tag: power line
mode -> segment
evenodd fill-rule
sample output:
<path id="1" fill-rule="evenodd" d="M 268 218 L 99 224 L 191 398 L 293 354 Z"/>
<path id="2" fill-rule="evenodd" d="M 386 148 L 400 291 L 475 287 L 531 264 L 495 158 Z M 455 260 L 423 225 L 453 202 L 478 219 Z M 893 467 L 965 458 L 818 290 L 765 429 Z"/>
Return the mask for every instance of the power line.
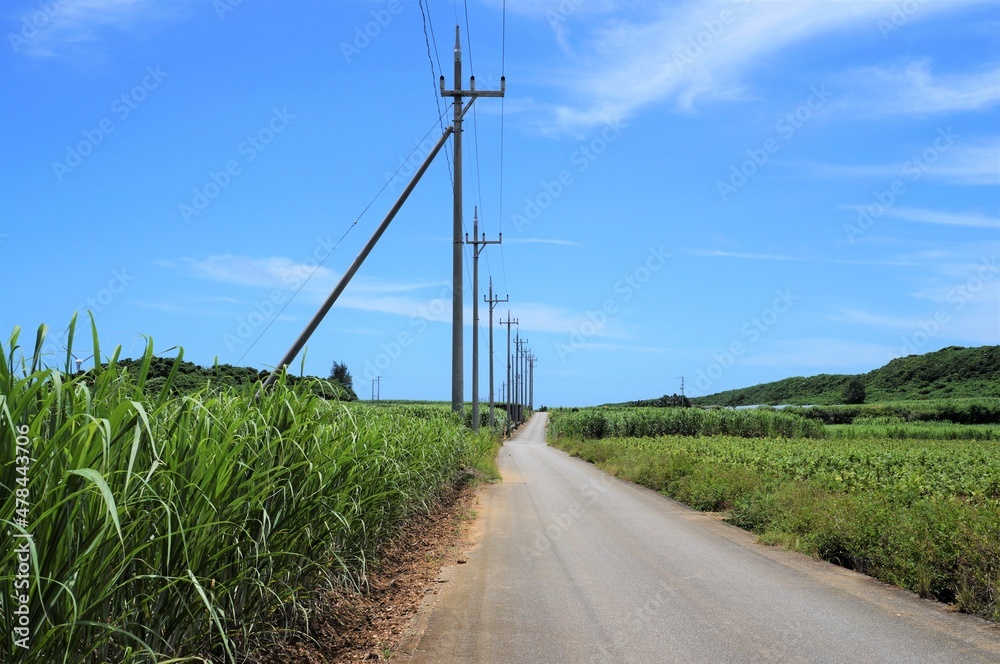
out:
<path id="1" fill-rule="evenodd" d="M 433 23 L 430 17 L 430 8 L 428 3 L 425 13 L 425 9 L 423 0 L 418 0 L 422 18 L 423 31 L 429 64 L 432 74 L 432 87 L 439 115 L 439 126 L 443 133 L 444 129 L 443 118 L 444 114 L 441 107 L 441 98 L 438 93 L 438 71 L 443 72 L 440 61 L 433 30 Z M 448 165 L 449 179 L 453 178 L 452 172 L 451 159 L 447 150 L 445 150 L 446 161 Z M 432 55 L 431 44 L 433 41 L 433 51 L 437 59 L 437 70 L 435 70 L 435 64 Z"/>
<path id="2" fill-rule="evenodd" d="M 504 180 L 505 110 L 505 98 L 501 98 L 500 137 L 499 182 L 499 231 L 502 236 L 503 224 Z M 501 78 L 505 80 L 505 46 L 506 24 L 506 0 L 504 0 L 502 11 L 502 53 Z M 500 248 L 501 258 L 501 266 L 505 290 L 509 293 L 509 289 L 506 278 L 505 259 L 502 244 Z"/>
<path id="3" fill-rule="evenodd" d="M 291 296 L 274 315 L 257 337 L 253 341 L 236 363 L 237 366 L 242 362 L 273 324 L 294 300 L 322 266 L 348 235 L 358 224 L 375 202 L 384 192 L 417 150 L 434 130 L 436 124 L 440 123 L 440 115 L 438 120 L 434 123 L 397 168 L 393 174 L 383 185 L 349 226 L 335 244 L 317 263 Z"/>

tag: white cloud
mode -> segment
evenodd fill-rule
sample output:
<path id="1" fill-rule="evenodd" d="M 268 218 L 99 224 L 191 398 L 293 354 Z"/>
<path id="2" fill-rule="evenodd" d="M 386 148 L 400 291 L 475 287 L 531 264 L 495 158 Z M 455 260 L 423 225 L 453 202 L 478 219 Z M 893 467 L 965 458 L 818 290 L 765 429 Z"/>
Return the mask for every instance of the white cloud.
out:
<path id="1" fill-rule="evenodd" d="M 242 286 L 266 288 L 296 288 L 305 282 L 303 290 L 308 292 L 327 291 L 333 286 L 336 275 L 328 269 L 282 257 L 256 257 L 226 255 L 209 256 L 203 259 L 183 259 L 176 263 L 160 261 L 159 265 L 181 271 L 197 278 Z"/>
<path id="2" fill-rule="evenodd" d="M 554 105 L 548 109 L 552 124 L 561 131 L 576 132 L 591 126 L 626 118 L 643 107 L 671 99 L 681 110 L 692 111 L 698 101 L 743 99 L 749 97 L 743 78 L 764 58 L 819 35 L 855 26 L 874 31 L 879 20 L 890 16 L 896 3 L 891 0 L 848 1 L 844 0 L 804 0 L 796 2 L 735 0 L 707 2 L 701 0 L 657 6 L 650 17 L 638 20 L 616 18 L 575 24 L 576 34 L 589 28 L 589 32 L 564 49 L 580 52 L 579 62 L 558 76 L 575 100 Z M 912 20 L 922 20 L 939 11 L 950 11 L 985 0 L 958 0 L 948 3 L 927 4 Z M 953 79 L 950 87 L 967 92 L 966 104 L 987 103 L 969 89 L 975 80 Z M 949 85 L 931 85 L 934 81 L 924 81 L 923 97 L 937 99 L 947 91 Z M 557 41 L 567 39 L 565 30 L 555 25 Z"/>
<path id="3" fill-rule="evenodd" d="M 908 149 L 912 156 L 898 163 L 879 164 L 842 165 L 807 163 L 798 165 L 801 171 L 818 178 L 854 178 L 891 180 L 895 179 L 912 180 L 916 172 L 922 178 L 962 185 L 1000 185 L 1000 136 L 981 138 L 968 138 L 955 133 L 956 143 L 944 151 L 934 147 L 934 136 L 926 146 Z M 933 164 L 924 162 L 918 165 L 913 156 L 920 158 L 921 153 L 934 148 L 936 160 Z M 947 135 L 947 129 L 940 130 Z"/>
<path id="4" fill-rule="evenodd" d="M 698 257 L 723 258 L 746 260 L 755 260 L 777 262 L 791 262 L 822 263 L 846 265 L 863 265 L 893 267 L 913 267 L 921 264 L 908 260 L 875 260 L 853 259 L 830 259 L 806 256 L 791 256 L 776 254 L 727 251 L 723 250 L 689 249 L 683 249 L 676 252 L 680 254 Z"/>
<path id="5" fill-rule="evenodd" d="M 981 72 L 936 76 L 932 73 L 928 61 L 918 61 L 903 67 L 867 67 L 854 72 L 847 78 L 846 83 L 853 93 L 846 105 L 880 114 L 904 114 L 923 115 L 961 111 L 974 111 L 987 110 L 1000 103 L 1000 67 L 994 66 L 990 69 Z"/>
<path id="6" fill-rule="evenodd" d="M 218 255 L 199 259 L 185 259 L 177 262 L 159 261 L 158 265 L 199 279 L 253 289 L 280 290 L 289 298 L 302 284 L 299 306 L 313 307 L 324 300 L 340 276 L 329 269 L 295 261 L 285 257 L 254 257 L 227 255 Z M 368 277 L 356 277 L 337 301 L 336 307 L 381 313 L 444 323 L 451 322 L 452 296 L 451 285 L 439 282 L 397 282 Z M 589 320 L 586 315 L 562 307 L 530 302 L 518 302 L 516 316 L 522 322 L 520 330 L 565 334 L 567 338 Z M 625 338 L 624 327 L 618 320 L 610 319 L 590 336 L 601 338 Z M 472 309 L 470 304 L 464 308 L 465 324 L 472 325 Z M 488 310 L 480 307 L 481 324 L 485 325 Z"/>
<path id="7" fill-rule="evenodd" d="M 532 238 L 509 238 L 506 242 L 510 244 L 548 244 L 572 247 L 578 247 L 582 246 L 581 243 L 572 240 L 556 239 Z"/>
<path id="8" fill-rule="evenodd" d="M 916 208 L 890 208 L 886 210 L 886 215 L 908 221 L 933 224 L 982 228 L 1000 229 L 1000 217 L 986 215 L 973 212 L 958 213 Z"/>
<path id="9" fill-rule="evenodd" d="M 23 28 L 15 34 L 24 40 L 16 39 L 15 52 L 41 57 L 59 55 L 68 50 L 100 41 L 102 32 L 108 29 L 133 30 L 141 24 L 174 19 L 192 4 L 192 0 L 61 0 L 42 4 L 41 8 L 26 12 L 19 24 Z"/>
<path id="10" fill-rule="evenodd" d="M 860 324 L 895 330 L 898 329 L 907 329 L 911 326 L 913 321 L 907 317 L 889 316 L 882 314 L 876 314 L 855 309 L 847 308 L 841 308 L 838 314 L 832 317 L 832 320 L 843 322 Z"/>

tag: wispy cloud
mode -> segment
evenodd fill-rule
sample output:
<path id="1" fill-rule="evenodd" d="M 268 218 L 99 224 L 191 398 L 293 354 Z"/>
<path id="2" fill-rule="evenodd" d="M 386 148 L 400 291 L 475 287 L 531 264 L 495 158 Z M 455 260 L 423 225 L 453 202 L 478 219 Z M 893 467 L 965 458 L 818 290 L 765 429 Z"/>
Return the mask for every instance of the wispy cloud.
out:
<path id="1" fill-rule="evenodd" d="M 962 142 L 952 146 L 946 151 L 939 151 L 937 163 L 930 165 L 917 166 L 911 158 L 897 163 L 840 165 L 809 163 L 799 164 L 800 171 L 810 176 L 820 178 L 838 178 L 887 179 L 902 178 L 911 179 L 919 169 L 922 178 L 938 180 L 953 184 L 968 185 L 1000 185 L 1000 163 L 997 158 L 1000 153 L 1000 136 L 973 139 L 957 136 Z"/>
<path id="2" fill-rule="evenodd" d="M 505 241 L 511 244 L 548 244 L 572 247 L 578 247 L 582 246 L 581 243 L 572 240 L 556 239 L 534 238 L 511 238 Z"/>
<path id="3" fill-rule="evenodd" d="M 959 213 L 916 208 L 905 208 L 893 207 L 886 210 L 887 215 L 899 219 L 921 223 L 981 228 L 1000 229 L 1000 217 L 990 216 L 973 212 Z"/>
<path id="4" fill-rule="evenodd" d="M 177 261 L 157 261 L 157 265 L 198 279 L 254 290 L 282 290 L 289 297 L 302 285 L 299 305 L 313 306 L 324 300 L 340 276 L 329 269 L 300 262 L 284 257 L 253 257 L 230 255 L 216 255 L 198 259 L 189 258 Z M 423 281 L 403 282 L 357 277 L 338 301 L 336 307 L 414 318 L 419 317 L 428 321 L 445 323 L 451 320 L 451 289 L 449 284 Z M 563 307 L 534 302 L 518 302 L 516 316 L 522 321 L 521 330 L 553 333 L 569 335 L 589 321 L 586 315 Z M 603 338 L 625 338 L 623 323 L 612 318 L 591 336 Z M 465 308 L 465 324 L 472 324 L 471 305 Z M 156 307 L 162 309 L 167 305 L 159 303 Z"/>
<path id="5" fill-rule="evenodd" d="M 647 10 L 647 18 L 630 20 L 617 17 L 600 22 L 575 21 L 572 47 L 564 48 L 581 54 L 559 77 L 573 100 L 548 107 L 553 127 L 570 132 L 628 117 L 649 104 L 672 100 L 681 111 L 690 111 L 701 101 L 744 99 L 751 97 L 744 75 L 771 55 L 819 35 L 854 26 L 866 26 L 874 30 L 878 21 L 892 14 L 894 0 L 848 2 L 833 0 L 804 0 L 796 2 L 735 0 L 709 2 L 693 0 Z M 958 0 L 949 3 L 927 4 L 913 20 L 925 19 L 940 11 L 951 11 L 986 0 Z M 975 82 L 955 79 L 948 85 L 931 85 L 932 81 L 924 81 L 924 99 L 941 97 L 949 88 L 965 90 Z M 552 26 L 561 45 L 567 38 L 566 26 L 561 23 Z M 969 90 L 966 104 L 987 103 Z"/>
<path id="6" fill-rule="evenodd" d="M 182 15 L 192 4 L 192 0 L 74 0 L 43 3 L 52 9 L 41 12 L 47 17 L 45 21 L 36 21 L 32 17 L 38 11 L 32 10 L 24 16 L 35 29 L 23 42 L 18 42 L 17 52 L 39 57 L 59 55 L 68 50 L 91 45 L 100 40 L 103 32 L 109 29 L 134 30 L 138 25 L 173 19 Z"/>
<path id="7" fill-rule="evenodd" d="M 157 261 L 158 265 L 175 270 L 196 278 L 249 287 L 276 288 L 295 288 L 304 283 L 303 291 L 328 291 L 333 284 L 336 276 L 332 271 L 326 268 L 300 262 L 284 257 L 250 257 L 225 254 L 209 256 L 201 259 L 182 259 L 178 261 Z"/>
<path id="8" fill-rule="evenodd" d="M 837 314 L 831 317 L 835 321 L 859 324 L 891 329 L 907 329 L 912 326 L 913 321 L 910 318 L 889 316 L 882 314 L 876 314 L 856 309 L 846 308 L 841 308 Z"/>
<path id="9" fill-rule="evenodd" d="M 962 111 L 976 111 L 987 110 L 1000 103 L 1000 67 L 995 66 L 980 72 L 935 76 L 926 60 L 922 60 L 903 67 L 867 67 L 853 72 L 847 77 L 846 85 L 852 92 L 848 101 L 844 102 L 847 106 L 879 114 L 901 114 L 924 115 Z"/>
<path id="10" fill-rule="evenodd" d="M 742 252 L 708 249 L 681 249 L 677 253 L 690 256 L 701 257 L 780 262 L 792 262 L 823 263 L 849 265 L 862 265 L 892 267 L 914 267 L 922 264 L 908 260 L 875 260 L 853 259 L 835 259 L 801 256 L 792 256 L 777 254 Z"/>

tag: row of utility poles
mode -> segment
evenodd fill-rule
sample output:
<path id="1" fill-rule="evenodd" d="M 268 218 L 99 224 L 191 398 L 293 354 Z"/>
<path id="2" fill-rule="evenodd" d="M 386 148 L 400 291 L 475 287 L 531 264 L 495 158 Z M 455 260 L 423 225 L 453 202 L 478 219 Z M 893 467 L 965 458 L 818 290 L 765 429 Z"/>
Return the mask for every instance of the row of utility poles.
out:
<path id="1" fill-rule="evenodd" d="M 453 101 L 454 180 L 453 221 L 453 312 L 452 347 L 452 410 L 461 411 L 464 406 L 464 334 L 463 323 L 464 301 L 463 295 L 464 245 L 472 245 L 473 268 L 472 429 L 478 431 L 480 424 L 479 378 L 479 312 L 478 259 L 486 245 L 502 243 L 502 234 L 495 240 L 487 240 L 484 232 L 480 237 L 478 225 L 478 209 L 474 209 L 474 226 L 472 240 L 466 233 L 463 238 L 462 142 L 464 117 L 477 97 L 503 97 L 505 92 L 505 78 L 501 77 L 501 89 L 497 91 L 476 90 L 474 76 L 470 77 L 469 89 L 461 89 L 462 71 L 460 32 L 457 25 L 454 55 L 454 89 L 446 91 L 444 75 L 440 79 L 440 92 L 443 97 L 451 97 Z M 508 310 L 507 391 L 504 404 L 512 424 L 521 424 L 530 408 L 533 395 L 533 371 L 536 361 L 525 346 L 528 340 L 515 339 L 515 354 L 510 353 L 510 314 Z M 502 299 L 495 297 L 491 279 L 488 297 L 484 294 L 484 301 L 490 306 L 489 359 L 489 425 L 495 426 L 493 327 L 493 311 L 498 303 L 510 301 L 508 296 Z M 466 106 L 463 101 L 467 96 L 470 100 Z"/>
<path id="2" fill-rule="evenodd" d="M 472 240 L 463 231 L 462 174 L 462 153 L 463 119 L 478 97 L 503 97 L 505 93 L 505 77 L 501 76 L 499 91 L 477 90 L 473 75 L 468 89 L 461 88 L 462 70 L 460 31 L 456 25 L 454 60 L 454 89 L 445 90 L 445 76 L 440 76 L 440 95 L 453 99 L 453 124 L 446 128 L 368 241 L 263 384 L 262 391 L 271 387 L 302 349 L 377 243 L 448 139 L 454 139 L 453 262 L 452 372 L 452 410 L 461 411 L 464 406 L 464 342 L 463 311 L 464 245 L 473 246 L 473 289 L 472 428 L 478 431 L 480 422 L 479 403 L 479 311 L 478 258 L 487 244 L 501 244 L 502 235 L 495 240 L 487 240 L 484 232 L 480 237 L 478 225 L 478 208 L 474 212 L 474 226 Z M 514 338 L 515 350 L 511 353 L 511 325 L 517 325 L 517 320 L 512 321 L 508 309 L 507 332 L 507 371 L 505 408 L 513 425 L 522 423 L 533 406 L 533 371 L 537 361 L 518 332 Z M 490 425 L 495 426 L 493 328 L 493 312 L 497 304 L 510 300 L 495 298 L 491 279 L 489 294 L 483 298 L 490 307 Z M 380 375 L 372 381 L 372 400 L 380 398 Z"/>
<path id="3" fill-rule="evenodd" d="M 518 333 L 515 339 L 515 353 L 511 355 L 511 325 L 517 325 L 519 321 L 511 319 L 508 309 L 508 320 L 499 323 L 507 326 L 507 390 L 504 396 L 504 405 L 510 422 L 515 426 L 523 422 L 527 412 L 533 409 L 533 369 L 537 360 L 526 347 L 527 339 L 521 340 Z M 473 297 L 472 402 L 472 429 L 478 431 L 480 423 L 479 376 L 479 344 L 478 259 L 483 248 L 489 244 L 499 244 L 503 241 L 501 233 L 498 240 L 487 240 L 484 233 L 480 239 L 478 227 L 478 209 L 474 213 L 474 240 L 465 239 L 465 243 L 473 246 Z M 490 279 L 488 295 L 484 294 L 484 301 L 489 307 L 489 424 L 491 428 L 496 426 L 495 399 L 493 313 L 497 304 L 509 301 L 509 295 L 501 299 L 494 294 L 492 279 Z"/>

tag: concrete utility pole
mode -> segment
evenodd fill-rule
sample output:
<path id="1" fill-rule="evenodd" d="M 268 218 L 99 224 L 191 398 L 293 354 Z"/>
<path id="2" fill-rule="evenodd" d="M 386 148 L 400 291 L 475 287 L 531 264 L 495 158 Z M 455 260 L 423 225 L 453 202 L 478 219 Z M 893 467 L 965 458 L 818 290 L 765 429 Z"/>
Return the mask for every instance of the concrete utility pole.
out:
<path id="1" fill-rule="evenodd" d="M 525 346 L 522 352 L 522 397 L 521 401 L 523 408 L 522 417 L 522 421 L 527 420 L 527 410 L 528 400 L 527 396 L 528 392 L 528 357 L 530 353 L 530 349 L 526 347 L 529 340 L 524 338 L 523 343 Z"/>
<path id="2" fill-rule="evenodd" d="M 473 245 L 473 330 L 472 335 L 473 343 L 472 378 L 472 428 L 474 432 L 478 432 L 480 423 L 479 416 L 479 359 L 478 350 L 479 312 L 478 289 L 478 257 L 487 244 L 500 244 L 502 240 L 502 233 L 497 240 L 487 240 L 484 232 L 481 240 L 479 239 L 478 222 L 478 208 L 474 207 L 474 227 L 473 240 L 469 241 L 468 234 L 465 235 L 465 243 Z M 491 336 L 492 334 L 492 304 L 491 306 Z M 489 348 L 492 354 L 492 335 Z M 491 382 L 492 380 L 492 355 L 491 356 Z M 491 395 L 491 416 L 492 414 L 492 393 Z"/>
<path id="3" fill-rule="evenodd" d="M 534 411 L 533 402 L 533 370 L 536 365 L 537 367 L 537 357 L 533 355 L 530 356 L 529 374 L 530 378 L 529 379 L 529 410 Z"/>
<path id="4" fill-rule="evenodd" d="M 489 418 L 491 428 L 495 427 L 494 400 L 494 361 L 493 338 L 493 312 L 497 303 L 509 301 L 509 295 L 502 299 L 494 298 L 492 281 L 491 277 L 489 285 L 489 295 L 487 299 L 484 294 L 484 300 L 490 305 L 489 328 L 489 390 L 490 394 L 489 399 Z"/>
<path id="5" fill-rule="evenodd" d="M 515 356 L 515 360 L 517 365 L 516 378 L 516 392 L 515 401 L 517 405 L 517 418 L 519 423 L 523 423 L 523 401 L 522 397 L 524 377 L 523 370 L 523 343 L 518 336 L 516 341 Z"/>
<path id="6" fill-rule="evenodd" d="M 517 380 L 518 420 L 519 423 L 524 422 L 524 407 L 526 404 L 526 370 L 525 357 L 527 352 L 524 346 L 528 343 L 528 339 L 520 339 L 518 334 L 517 346 L 518 382 Z"/>
<path id="7" fill-rule="evenodd" d="M 511 352 L 511 325 L 518 325 L 518 321 L 511 318 L 510 310 L 508 309 L 507 321 L 500 319 L 499 324 L 507 326 L 507 340 L 506 363 L 506 383 L 505 406 L 508 416 L 509 421 L 514 422 L 514 416 L 511 399 L 512 393 L 512 375 Z"/>
<path id="8" fill-rule="evenodd" d="M 464 398 L 463 365 L 464 356 L 463 301 L 463 221 L 462 196 L 462 129 L 463 118 L 477 97 L 503 97 L 505 89 L 505 78 L 501 77 L 499 91 L 476 91 L 474 76 L 470 78 L 470 88 L 466 90 L 461 89 L 462 70 L 460 36 L 460 28 L 456 25 L 456 36 L 454 54 L 454 90 L 445 90 L 445 76 L 440 77 L 441 96 L 453 98 L 454 168 L 453 243 L 453 316 L 452 367 L 452 410 L 458 411 L 462 410 Z M 464 97 L 469 97 L 469 103 L 463 107 Z"/>

